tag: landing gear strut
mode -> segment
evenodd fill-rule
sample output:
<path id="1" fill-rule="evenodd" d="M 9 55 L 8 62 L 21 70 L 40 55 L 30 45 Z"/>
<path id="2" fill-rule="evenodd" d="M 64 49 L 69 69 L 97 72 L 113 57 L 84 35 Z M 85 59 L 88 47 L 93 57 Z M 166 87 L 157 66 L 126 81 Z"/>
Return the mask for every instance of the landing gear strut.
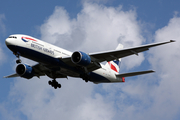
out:
<path id="1" fill-rule="evenodd" d="M 80 75 L 80 77 L 86 82 L 88 82 L 90 78 L 89 77 L 88 75 L 84 74 Z"/>
<path id="2" fill-rule="evenodd" d="M 53 87 L 55 88 L 53 89 L 61 88 L 61 84 L 59 84 L 55 79 L 53 80 L 48 82 L 50 86 L 51 85 Z"/>
<path id="3" fill-rule="evenodd" d="M 17 62 L 16 63 L 18 64 L 22 62 L 20 58 L 20 54 L 18 53 L 14 53 L 14 55 L 19 59 L 15 61 Z"/>

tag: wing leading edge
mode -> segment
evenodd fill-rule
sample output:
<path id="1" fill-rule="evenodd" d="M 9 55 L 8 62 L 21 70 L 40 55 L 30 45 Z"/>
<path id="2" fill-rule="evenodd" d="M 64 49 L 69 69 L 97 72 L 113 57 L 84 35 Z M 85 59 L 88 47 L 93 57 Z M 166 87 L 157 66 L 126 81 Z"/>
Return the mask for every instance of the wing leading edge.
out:
<path id="1" fill-rule="evenodd" d="M 89 54 L 92 59 L 97 62 L 111 61 L 115 59 L 126 57 L 134 54 L 137 55 L 139 54 L 137 53 L 143 52 L 149 50 L 149 48 L 165 44 L 173 42 L 176 42 L 173 40 L 169 40 L 171 41 L 156 43 L 144 45 L 137 47 L 130 48 L 118 50 L 108 51 L 96 53 L 91 53 Z"/>
<path id="2" fill-rule="evenodd" d="M 15 73 L 16 74 L 14 74 L 7 76 L 2 77 L 4 78 L 8 78 L 19 77 L 19 75 Z"/>

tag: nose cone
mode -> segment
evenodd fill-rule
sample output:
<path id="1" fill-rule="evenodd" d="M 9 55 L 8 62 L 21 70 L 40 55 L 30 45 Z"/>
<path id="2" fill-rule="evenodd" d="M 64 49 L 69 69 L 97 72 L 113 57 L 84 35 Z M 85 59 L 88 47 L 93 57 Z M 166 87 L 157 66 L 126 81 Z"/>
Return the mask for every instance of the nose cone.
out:
<path id="1" fill-rule="evenodd" d="M 17 45 L 17 41 L 18 43 L 17 39 L 9 37 L 9 38 L 6 39 L 5 42 L 7 46 L 9 46 L 14 45 L 12 46 Z"/>
<path id="2" fill-rule="evenodd" d="M 5 44 L 8 45 L 6 46 L 11 45 L 11 41 L 8 37 L 5 41 Z"/>
<path id="3" fill-rule="evenodd" d="M 16 42 L 15 44 L 16 41 L 15 40 L 11 38 L 7 38 L 5 41 L 6 46 L 12 51 L 15 52 L 16 50 Z"/>

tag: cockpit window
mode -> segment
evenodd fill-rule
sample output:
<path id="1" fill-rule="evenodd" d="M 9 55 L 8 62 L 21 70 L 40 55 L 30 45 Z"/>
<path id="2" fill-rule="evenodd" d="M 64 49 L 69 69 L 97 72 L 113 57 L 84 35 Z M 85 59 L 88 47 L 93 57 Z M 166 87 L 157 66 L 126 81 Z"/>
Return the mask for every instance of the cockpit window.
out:
<path id="1" fill-rule="evenodd" d="M 7 38 L 13 38 L 17 39 L 17 37 L 15 36 L 10 36 Z"/>

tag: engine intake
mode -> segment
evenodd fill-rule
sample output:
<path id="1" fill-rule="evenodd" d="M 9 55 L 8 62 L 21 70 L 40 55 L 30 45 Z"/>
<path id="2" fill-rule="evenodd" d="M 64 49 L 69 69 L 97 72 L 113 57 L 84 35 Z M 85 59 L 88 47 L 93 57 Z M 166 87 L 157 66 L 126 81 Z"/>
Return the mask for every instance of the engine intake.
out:
<path id="1" fill-rule="evenodd" d="M 79 65 L 84 66 L 86 66 L 90 64 L 91 63 L 91 59 L 90 56 L 85 53 L 80 51 L 77 51 L 73 53 L 71 57 L 72 62 Z"/>
<path id="2" fill-rule="evenodd" d="M 34 72 L 32 67 L 28 65 L 24 64 L 19 64 L 16 68 L 16 73 L 20 76 L 27 79 L 30 79 L 34 76 Z"/>

